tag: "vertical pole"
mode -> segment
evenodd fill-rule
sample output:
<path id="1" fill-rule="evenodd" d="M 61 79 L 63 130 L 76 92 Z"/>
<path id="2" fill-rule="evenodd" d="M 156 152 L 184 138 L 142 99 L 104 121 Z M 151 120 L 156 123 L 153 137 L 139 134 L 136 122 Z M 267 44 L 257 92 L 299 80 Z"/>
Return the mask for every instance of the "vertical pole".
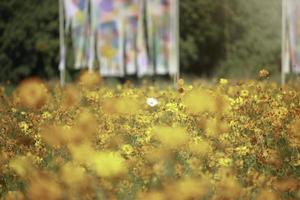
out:
<path id="1" fill-rule="evenodd" d="M 180 56 L 179 52 L 180 34 L 180 26 L 179 21 L 180 17 L 179 6 L 180 0 L 172 0 L 174 1 L 174 5 L 172 9 L 174 9 L 175 16 L 174 17 L 175 22 L 174 24 L 175 38 L 175 42 L 174 57 L 175 62 L 173 64 L 175 65 L 176 71 L 174 75 L 173 82 L 174 80 L 174 85 L 175 89 L 177 87 L 177 83 L 180 77 Z"/>
<path id="2" fill-rule="evenodd" d="M 281 82 L 282 86 L 285 85 L 286 79 L 286 70 L 287 66 L 286 57 L 286 38 L 286 29 L 287 11 L 287 0 L 282 0 L 282 45 L 281 43 L 282 47 L 281 64 Z"/>
<path id="3" fill-rule="evenodd" d="M 59 23 L 60 31 L 59 29 L 60 45 L 60 61 L 59 65 L 60 75 L 60 81 L 61 87 L 64 87 L 65 83 L 65 69 L 66 71 L 65 63 L 65 59 L 66 51 L 65 46 L 64 29 L 64 17 L 63 4 L 63 0 L 58 0 L 59 6 Z"/>
<path id="4" fill-rule="evenodd" d="M 94 41 L 95 43 L 94 36 L 94 19 L 93 15 L 92 6 L 91 4 L 87 4 L 90 6 L 87 9 L 90 11 L 88 16 L 87 18 L 89 19 L 86 19 L 90 22 L 90 26 L 87 28 L 91 29 L 89 31 L 89 39 L 90 47 L 89 52 L 88 69 L 90 73 L 93 71 L 94 57 Z"/>

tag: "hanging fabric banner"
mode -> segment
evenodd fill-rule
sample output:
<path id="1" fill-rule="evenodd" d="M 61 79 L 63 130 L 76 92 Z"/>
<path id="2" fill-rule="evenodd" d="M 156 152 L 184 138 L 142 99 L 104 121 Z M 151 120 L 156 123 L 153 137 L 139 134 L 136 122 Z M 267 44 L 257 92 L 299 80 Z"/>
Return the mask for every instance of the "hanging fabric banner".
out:
<path id="1" fill-rule="evenodd" d="M 122 2 L 119 0 L 92 0 L 91 3 L 92 12 L 92 16 L 96 18 L 95 22 L 97 25 L 97 42 L 96 46 L 97 50 L 97 54 L 100 66 L 100 73 L 104 76 L 124 76 L 123 47 L 123 36 L 121 33 L 122 27 L 121 8 Z"/>
<path id="2" fill-rule="evenodd" d="M 153 66 L 149 59 L 149 52 L 147 48 L 146 33 L 146 28 L 147 22 L 145 25 L 145 19 L 146 5 L 147 0 L 141 0 L 137 3 L 139 3 L 139 15 L 137 29 L 137 45 L 136 49 L 137 55 L 137 75 L 140 77 L 147 75 L 153 75 L 154 71 Z"/>
<path id="3" fill-rule="evenodd" d="M 292 66 L 292 70 L 297 73 L 300 73 L 300 1 L 298 0 L 291 0 L 289 1 L 288 2 L 287 8 L 288 18 L 288 29 L 289 35 L 290 57 Z"/>
<path id="4" fill-rule="evenodd" d="M 156 73 L 161 75 L 169 73 L 169 69 L 170 65 L 169 60 L 170 56 L 171 40 L 171 7 L 170 0 L 152 0 L 147 2 L 147 8 L 148 38 L 148 42 L 150 49 L 151 62 L 152 62 L 155 68 Z"/>
<path id="5" fill-rule="evenodd" d="M 91 71 L 95 63 L 95 57 L 98 60 L 100 73 L 104 76 L 113 76 L 136 75 L 141 76 L 157 74 L 162 75 L 170 74 L 175 75 L 179 72 L 178 63 L 178 0 L 62 0 L 64 5 L 66 30 L 70 29 L 71 31 L 74 53 L 75 67 L 77 69 L 88 67 Z M 65 57 L 65 49 L 63 44 L 61 44 L 61 60 L 63 61 Z M 65 68 L 63 62 L 60 62 L 60 69 Z M 60 43 L 65 43 L 62 38 Z"/>
<path id="6" fill-rule="evenodd" d="M 124 54 L 125 56 L 124 60 L 125 64 L 126 74 L 129 75 L 138 74 L 136 75 L 141 76 L 153 73 L 153 70 L 149 67 L 146 46 L 145 32 L 144 25 L 144 0 L 123 0 L 123 11 L 122 15 L 124 27 L 123 33 L 124 35 L 124 40 L 125 50 Z"/>
<path id="7" fill-rule="evenodd" d="M 124 24 L 122 32 L 124 36 L 124 44 L 125 49 L 124 56 L 125 56 L 124 60 L 125 64 L 126 74 L 130 75 L 138 73 L 137 72 L 137 34 L 139 17 L 140 4 L 140 0 L 124 0 L 122 6 L 122 14 L 123 24 Z"/>
<path id="8" fill-rule="evenodd" d="M 71 26 L 71 32 L 74 52 L 75 66 L 76 69 L 83 68 L 88 66 L 91 58 L 91 52 L 92 46 L 91 48 L 90 33 L 90 26 L 88 14 L 88 6 L 89 0 L 65 0 L 66 27 L 67 31 Z"/>

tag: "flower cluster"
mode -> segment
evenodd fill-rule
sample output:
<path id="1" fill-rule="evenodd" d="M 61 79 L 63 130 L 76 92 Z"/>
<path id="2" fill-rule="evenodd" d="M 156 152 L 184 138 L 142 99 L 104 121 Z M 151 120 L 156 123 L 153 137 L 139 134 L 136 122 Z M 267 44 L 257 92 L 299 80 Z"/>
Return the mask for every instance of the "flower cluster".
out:
<path id="1" fill-rule="evenodd" d="M 290 85 L 283 88 L 269 81 L 246 81 L 237 83 L 223 79 L 216 85 L 195 84 L 188 86 L 183 80 L 179 81 L 177 89 L 167 88 L 163 89 L 145 84 L 139 87 L 134 87 L 130 84 L 114 87 L 105 86 L 97 76 L 84 73 L 77 84 L 69 85 L 63 89 L 56 85 L 47 85 L 36 79 L 23 82 L 11 96 L 7 96 L 0 89 L 0 199 L 139 199 L 143 200 L 194 199 L 260 199 L 300 199 L 300 183 L 299 179 L 300 163 L 300 96 L 297 85 Z M 262 71 L 260 76 L 267 76 Z"/>

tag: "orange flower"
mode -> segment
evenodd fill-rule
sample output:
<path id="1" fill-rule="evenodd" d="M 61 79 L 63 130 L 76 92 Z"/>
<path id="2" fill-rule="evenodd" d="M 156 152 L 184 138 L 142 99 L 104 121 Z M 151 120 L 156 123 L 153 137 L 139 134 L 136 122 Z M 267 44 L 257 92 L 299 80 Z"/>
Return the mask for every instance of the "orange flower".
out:
<path id="1" fill-rule="evenodd" d="M 265 69 L 261 70 L 259 72 L 259 77 L 261 78 L 265 78 L 269 76 L 270 75 L 269 71 L 268 71 Z"/>
<path id="2" fill-rule="evenodd" d="M 39 109 L 45 105 L 48 99 L 48 91 L 46 87 L 41 80 L 34 78 L 30 79 L 28 79 L 22 82 L 17 89 L 17 91 L 18 103 L 27 108 L 35 109 Z"/>

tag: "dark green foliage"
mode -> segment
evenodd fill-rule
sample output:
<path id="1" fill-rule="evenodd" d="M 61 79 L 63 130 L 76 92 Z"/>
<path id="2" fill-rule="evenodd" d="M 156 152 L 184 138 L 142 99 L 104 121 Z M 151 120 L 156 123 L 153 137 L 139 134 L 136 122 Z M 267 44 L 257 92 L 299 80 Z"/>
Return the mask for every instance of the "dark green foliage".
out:
<path id="1" fill-rule="evenodd" d="M 260 69 L 265 68 L 269 70 L 273 74 L 279 71 L 281 51 L 281 0 L 250 0 L 246 1 L 234 0 L 225 0 L 226 3 L 225 8 L 225 44 L 226 58 L 222 63 L 222 67 L 219 73 L 233 77 L 250 77 L 253 75 L 257 74 Z"/>
<path id="2" fill-rule="evenodd" d="M 58 6 L 57 1 L 49 0 L 39 1 L 41 0 L 11 0 L 9 1 L 1 1 L 0 4 L 0 76 L 1 83 L 7 80 L 16 81 L 30 75 L 36 75 L 48 78 L 57 76 L 58 46 L 59 46 L 58 35 Z"/>
<path id="3" fill-rule="evenodd" d="M 183 72 L 198 73 L 206 73 L 208 76 L 224 57 L 224 10 L 222 1 L 200 0 L 195 0 L 191 1 L 181 1 L 180 8 L 180 21 L 181 29 L 180 27 L 181 43 L 181 64 Z"/>
<path id="4" fill-rule="evenodd" d="M 280 44 L 281 30 L 281 0 L 249 0 L 245 1 L 237 0 L 225 0 L 219 1 L 203 0 L 183 1 L 180 6 L 181 10 L 181 66 L 183 71 L 192 73 L 201 72 L 209 75 L 213 73 L 220 76 L 243 77 L 250 77 L 256 74 L 260 69 L 265 68 L 269 69 L 273 73 L 277 73 L 280 65 L 280 55 L 281 48 Z"/>

